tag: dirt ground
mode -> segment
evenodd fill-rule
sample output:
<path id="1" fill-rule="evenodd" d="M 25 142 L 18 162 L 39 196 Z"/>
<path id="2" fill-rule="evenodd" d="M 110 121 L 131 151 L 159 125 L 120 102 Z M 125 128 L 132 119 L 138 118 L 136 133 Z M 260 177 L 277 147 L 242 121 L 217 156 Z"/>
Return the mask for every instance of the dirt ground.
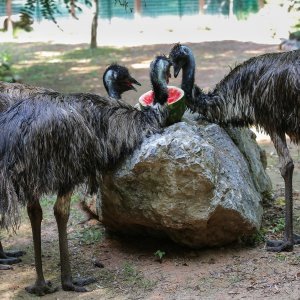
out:
<path id="1" fill-rule="evenodd" d="M 43 299 L 149 299 L 153 300 L 174 299 L 288 299 L 300 299 L 300 249 L 297 245 L 292 253 L 270 253 L 265 251 L 263 238 L 258 239 L 255 246 L 239 242 L 220 248 L 194 250 L 181 247 L 169 241 L 155 240 L 145 237 L 121 237 L 107 234 L 102 226 L 95 221 L 81 223 L 85 218 L 75 198 L 73 205 L 68 229 L 70 251 L 74 277 L 81 276 L 95 276 L 97 282 L 88 286 L 89 292 L 78 294 L 71 292 L 65 292 L 60 289 L 55 294 L 44 296 Z M 197 63 L 196 82 L 206 89 L 214 86 L 236 62 L 240 62 L 254 55 L 278 50 L 277 45 L 264 45 L 231 41 L 191 44 Z M 34 282 L 35 277 L 34 262 L 30 226 L 25 215 L 24 220 L 16 235 L 6 235 L 3 241 L 4 245 L 12 249 L 22 249 L 27 252 L 20 264 L 14 265 L 12 270 L 0 271 L 0 299 L 30 299 L 34 298 L 23 289 Z M 268 159 L 268 173 L 272 180 L 276 200 L 274 205 L 265 209 L 263 226 L 264 232 L 268 238 L 282 236 L 282 219 L 284 215 L 283 194 L 283 184 L 278 169 L 278 158 L 267 136 L 258 136 L 258 142 L 266 150 Z M 57 231 L 52 211 L 53 198 L 43 202 L 44 218 L 42 231 L 43 247 L 43 257 L 45 277 L 60 287 L 60 273 L 58 249 Z M 158 45 L 154 46 L 128 48 L 128 55 L 125 59 L 126 64 L 148 64 L 153 55 L 159 53 L 168 53 L 171 45 Z M 295 227 L 299 229 L 300 197 L 299 149 L 296 145 L 289 145 L 295 162 L 294 188 L 295 200 Z M 143 83 L 148 81 L 148 69 L 136 67 L 133 72 L 135 77 Z M 92 90 L 103 92 L 103 87 L 94 86 L 91 81 Z M 163 257 L 161 262 L 154 253 L 159 250 Z M 145 84 L 140 92 L 146 91 L 150 87 Z M 100 268 L 100 261 L 105 268 Z M 171 83 L 178 84 L 176 80 Z"/>

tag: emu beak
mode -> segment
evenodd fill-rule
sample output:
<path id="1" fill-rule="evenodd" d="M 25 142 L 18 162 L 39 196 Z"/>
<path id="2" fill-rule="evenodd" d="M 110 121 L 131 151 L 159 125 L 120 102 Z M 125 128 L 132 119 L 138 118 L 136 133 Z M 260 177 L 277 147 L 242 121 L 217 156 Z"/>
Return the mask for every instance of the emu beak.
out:
<path id="1" fill-rule="evenodd" d="M 131 89 L 137 91 L 137 89 L 131 84 L 137 84 L 135 85 L 141 86 L 141 85 L 137 80 L 132 77 L 130 77 L 129 80 Z"/>
<path id="2" fill-rule="evenodd" d="M 177 64 L 173 64 L 174 74 L 174 76 L 176 79 L 181 69 L 181 66 Z"/>
<path id="3" fill-rule="evenodd" d="M 132 77 L 130 79 L 133 84 L 137 84 L 135 85 L 141 86 L 141 84 L 136 80 Z"/>

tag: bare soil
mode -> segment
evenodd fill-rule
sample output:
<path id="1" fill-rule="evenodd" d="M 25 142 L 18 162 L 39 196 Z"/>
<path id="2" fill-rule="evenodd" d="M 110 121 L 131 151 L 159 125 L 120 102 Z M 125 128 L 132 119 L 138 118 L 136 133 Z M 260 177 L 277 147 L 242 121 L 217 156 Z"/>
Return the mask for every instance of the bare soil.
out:
<path id="1" fill-rule="evenodd" d="M 169 299 L 300 299 L 300 249 L 297 245 L 292 253 L 266 253 L 263 237 L 276 238 L 282 235 L 282 219 L 284 215 L 283 190 L 283 183 L 278 170 L 278 157 L 268 137 L 259 135 L 258 142 L 266 150 L 268 159 L 268 171 L 273 183 L 275 202 L 270 206 L 266 206 L 261 234 L 256 236 L 256 244 L 240 242 L 219 248 L 201 249 L 188 249 L 165 240 L 155 240 L 148 237 L 120 237 L 107 233 L 103 227 L 94 220 L 84 223 L 85 216 L 78 206 L 78 200 L 74 199 L 68 228 L 70 252 L 74 276 L 94 276 L 98 281 L 88 286 L 89 292 L 78 294 L 60 290 L 54 294 L 45 296 L 44 299 L 150 299 L 154 300 Z M 226 74 L 232 66 L 252 56 L 267 52 L 278 51 L 278 46 L 228 41 L 191 44 L 198 65 L 196 82 L 205 89 L 210 88 Z M 22 249 L 27 252 L 20 264 L 14 265 L 12 270 L 0 271 L 0 299 L 30 299 L 34 297 L 26 293 L 24 288 L 35 281 L 34 261 L 30 225 L 24 212 L 24 221 L 16 234 L 4 235 L 3 244 L 10 249 Z M 45 277 L 52 281 L 54 285 L 60 286 L 60 273 L 57 231 L 52 211 L 53 198 L 43 201 L 44 217 L 42 232 L 43 246 L 43 257 Z M 123 49 L 126 54 L 122 59 L 124 64 L 137 67 L 131 72 L 143 85 L 139 94 L 149 89 L 147 66 L 154 55 L 160 53 L 167 53 L 172 45 L 157 45 Z M 300 205 L 299 187 L 300 182 L 299 167 L 299 148 L 291 144 L 290 149 L 295 162 L 294 188 L 295 204 L 295 227 L 299 229 Z M 83 77 L 87 91 L 104 93 L 100 79 Z M 57 51 L 67 51 L 68 47 L 63 45 L 41 46 L 26 44 L 20 46 L 34 52 L 37 47 L 49 51 L 53 48 Z M 58 79 L 54 85 L 60 91 L 67 87 Z M 133 93 L 126 97 L 126 101 L 133 103 L 129 98 L 137 99 L 137 95 Z M 162 261 L 153 254 L 159 250 L 162 255 Z M 102 72 L 108 63 L 107 61 L 98 66 Z M 180 84 L 176 80 L 171 83 Z M 99 267 L 101 262 L 105 268 Z"/>

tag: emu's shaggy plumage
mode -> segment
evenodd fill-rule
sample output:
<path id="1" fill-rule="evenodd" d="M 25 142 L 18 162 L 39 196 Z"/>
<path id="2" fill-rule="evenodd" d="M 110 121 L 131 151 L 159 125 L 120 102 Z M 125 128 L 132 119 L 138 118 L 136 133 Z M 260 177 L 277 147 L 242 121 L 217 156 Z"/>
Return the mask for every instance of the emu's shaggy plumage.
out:
<path id="1" fill-rule="evenodd" d="M 50 287 L 43 277 L 40 242 L 41 238 L 40 230 L 42 215 L 39 199 L 41 195 L 55 191 L 58 195 L 54 210 L 55 215 L 58 226 L 61 263 L 61 275 L 63 290 L 86 291 L 82 287 L 75 285 L 72 281 L 68 252 L 66 227 L 69 215 L 70 198 L 73 190 L 78 184 L 88 181 L 95 187 L 99 176 L 112 168 L 135 149 L 142 141 L 144 137 L 150 134 L 160 132 L 166 121 L 168 113 L 166 102 L 167 98 L 160 97 L 160 92 L 166 92 L 171 63 L 164 57 L 157 57 L 156 60 L 164 60 L 161 64 L 151 64 L 151 78 L 154 83 L 161 77 L 165 81 L 153 87 L 158 100 L 154 99 L 155 105 L 144 111 L 140 111 L 121 101 L 115 101 L 92 94 L 75 94 L 63 95 L 56 92 L 35 93 L 27 98 L 21 99 L 0 115 L 0 221 L 2 227 L 17 226 L 19 222 L 19 215 L 18 208 L 19 204 L 27 205 L 28 213 L 31 222 L 35 251 L 35 260 L 37 275 L 36 284 L 26 289 L 30 292 L 40 295 L 52 292 L 56 290 Z"/>
<path id="2" fill-rule="evenodd" d="M 1 82 L 0 80 L 0 91 L 1 95 L 0 100 L 0 112 L 4 111 L 5 110 L 19 99 L 22 98 L 28 97 L 35 94 L 40 93 L 54 92 L 54 90 L 41 87 L 37 87 L 29 85 L 17 83 L 13 83 Z"/>
<path id="3" fill-rule="evenodd" d="M 0 166 L 3 179 L 0 191 L 6 195 L 1 195 L 0 212 L 2 213 L 1 226 L 17 226 L 17 220 L 14 216 L 19 203 L 26 204 L 28 200 L 55 191 L 69 190 L 89 177 L 96 180 L 99 173 L 111 168 L 119 161 L 134 150 L 147 134 L 158 132 L 164 123 L 165 113 L 158 110 L 150 109 L 144 112 L 139 111 L 126 103 L 119 101 L 112 102 L 100 96 L 92 94 L 76 94 L 64 95 L 57 93 L 47 93 L 34 95 L 29 99 L 18 102 L 0 116 Z M 12 214 L 7 214 L 8 210 Z"/>
<path id="4" fill-rule="evenodd" d="M 188 107 L 193 111 L 202 114 L 210 121 L 225 125 L 241 126 L 254 125 L 266 131 L 270 136 L 278 153 L 281 165 L 280 171 L 285 183 L 286 215 L 285 236 L 283 241 L 267 241 L 268 251 L 289 251 L 293 249 L 293 244 L 300 242 L 299 236 L 293 235 L 292 212 L 292 177 L 294 165 L 287 146 L 285 134 L 289 135 L 293 142 L 299 143 L 300 139 L 300 50 L 282 53 L 271 53 L 258 56 L 250 59 L 232 69 L 224 79 L 220 81 L 212 91 L 206 94 L 194 84 L 195 60 L 191 49 L 184 45 L 176 44 L 170 52 L 170 58 L 174 65 L 174 72 L 175 78 L 182 68 L 182 88 L 185 92 Z"/>
<path id="5" fill-rule="evenodd" d="M 116 64 L 111 64 L 106 70 L 103 75 L 103 82 L 106 90 L 109 96 L 118 99 L 120 99 L 123 93 L 129 90 L 136 90 L 133 84 L 141 85 L 130 74 L 127 68 L 123 66 Z M 7 110 L 9 107 L 21 98 L 30 97 L 36 94 L 56 92 L 55 91 L 41 87 L 37 87 L 16 83 L 12 84 L 3 82 L 0 82 L 0 112 Z M 18 257 L 23 255 L 25 253 L 22 251 L 14 251 L 4 252 L 1 241 L 0 242 L 0 267 L 4 264 L 10 264 L 17 263 L 21 261 Z M 8 266 L 3 266 L 4 269 L 8 269 Z M 18 209 L 16 206 L 16 213 Z M 36 97 L 39 99 L 42 97 Z"/>
<path id="6" fill-rule="evenodd" d="M 16 83 L 12 83 L 0 82 L 0 113 L 6 110 L 19 99 L 23 97 L 28 97 L 33 94 L 47 92 L 52 92 L 53 90 L 40 87 L 33 87 L 33 86 Z M 22 256 L 26 252 L 22 251 L 4 251 L 1 241 L 0 242 L 0 268 L 9 269 L 6 265 L 9 264 L 13 264 L 17 263 L 21 261 L 18 257 Z"/>

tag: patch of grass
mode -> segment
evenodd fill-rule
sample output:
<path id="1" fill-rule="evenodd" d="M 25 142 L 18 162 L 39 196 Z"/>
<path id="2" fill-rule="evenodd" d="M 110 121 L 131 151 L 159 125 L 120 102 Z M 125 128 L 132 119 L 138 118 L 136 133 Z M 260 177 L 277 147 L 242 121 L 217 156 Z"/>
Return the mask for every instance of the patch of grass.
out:
<path id="1" fill-rule="evenodd" d="M 285 219 L 283 218 L 279 218 L 277 222 L 272 225 L 269 230 L 270 232 L 275 233 L 279 233 L 283 231 L 284 231 L 285 227 Z"/>
<path id="2" fill-rule="evenodd" d="M 45 219 L 53 219 L 54 217 L 53 208 L 55 204 L 57 197 L 57 195 L 49 195 L 45 196 L 40 199 L 40 203 L 42 207 L 43 211 L 43 215 Z M 76 204 L 80 201 L 81 197 L 82 197 L 80 193 L 74 193 L 71 198 L 71 200 L 70 217 L 74 218 L 78 221 L 82 219 L 82 212 L 77 208 Z"/>
<path id="3" fill-rule="evenodd" d="M 72 46 L 48 45 L 41 43 L 25 44 L 17 47 L 12 43 L 6 43 L 0 47 L 11 56 L 11 61 L 24 83 L 50 88 L 64 93 L 77 92 L 99 92 L 99 88 L 102 87 L 102 81 L 99 77 L 100 73 L 97 71 L 103 69 L 112 62 L 120 62 L 124 57 L 125 49 L 120 49 L 109 47 L 101 47 L 97 49 L 89 49 L 88 45 L 84 46 Z"/>
<path id="4" fill-rule="evenodd" d="M 285 205 L 285 198 L 283 197 L 278 197 L 274 202 L 275 205 L 280 207 L 284 207 Z"/>
<path id="5" fill-rule="evenodd" d="M 194 288 L 202 292 L 207 291 L 205 290 L 210 289 L 214 286 L 216 279 L 211 277 L 204 277 L 199 280 L 196 284 L 195 282 Z"/>
<path id="6" fill-rule="evenodd" d="M 66 63 L 58 64 L 51 64 L 35 65 L 27 68 L 19 69 L 19 73 L 22 78 L 26 78 L 22 82 L 28 84 L 52 89 L 60 92 L 67 93 L 75 93 L 90 90 L 84 85 L 85 81 L 89 79 L 89 76 L 85 74 L 79 74 L 70 71 L 71 66 Z M 91 74 L 90 78 L 93 76 Z"/>
<path id="7" fill-rule="evenodd" d="M 103 232 L 99 229 L 101 228 L 88 228 L 84 230 L 83 230 L 81 239 L 81 243 L 88 244 L 93 244 L 99 241 L 103 238 Z"/>
<path id="8" fill-rule="evenodd" d="M 51 209 L 54 205 L 56 201 L 57 197 L 57 195 L 49 195 L 41 198 L 40 202 L 41 206 L 46 207 L 44 208 L 51 207 Z M 72 204 L 77 203 L 80 201 L 81 197 L 82 196 L 78 193 L 74 193 L 71 198 L 71 202 Z"/>
<path id="9" fill-rule="evenodd" d="M 287 256 L 285 254 L 281 253 L 277 253 L 276 255 L 276 259 L 281 262 L 283 262 L 287 260 Z"/>
<path id="10" fill-rule="evenodd" d="M 94 62 L 99 59 L 99 57 L 110 60 L 113 59 L 119 59 L 124 51 L 120 49 L 118 49 L 110 47 L 99 47 L 101 48 L 93 49 L 88 48 L 82 49 L 78 49 L 64 53 L 61 57 L 62 60 L 75 60 L 90 59 L 91 62 Z"/>
<path id="11" fill-rule="evenodd" d="M 70 239 L 74 239 L 78 240 L 80 245 L 89 245 L 94 244 L 97 242 L 101 241 L 104 235 L 102 230 L 97 226 L 90 226 L 92 227 L 88 227 L 84 228 L 78 232 L 79 231 L 76 231 L 71 234 L 70 235 Z"/>
<path id="12" fill-rule="evenodd" d="M 99 275 L 101 283 L 106 287 L 112 288 L 117 292 L 121 291 L 126 293 L 127 292 L 139 294 L 139 293 L 149 291 L 153 289 L 157 281 L 150 280 L 145 278 L 142 272 L 138 271 L 131 263 L 125 262 L 120 269 L 115 270 L 101 269 Z"/>
<path id="13" fill-rule="evenodd" d="M 236 274 L 234 275 L 230 275 L 228 279 L 228 280 L 230 284 L 230 286 L 233 284 L 240 282 L 244 279 L 243 278 L 241 275 Z"/>
<path id="14" fill-rule="evenodd" d="M 15 71 L 13 67 L 12 66 L 11 59 L 11 55 L 6 52 L 0 52 L 0 79 L 1 81 L 10 82 L 18 82 L 20 79 L 19 75 L 15 74 Z"/>
<path id="15" fill-rule="evenodd" d="M 69 64 L 53 63 L 42 63 L 23 68 L 23 67 L 19 68 L 19 73 L 23 76 L 27 75 L 26 81 L 41 82 L 47 80 L 53 80 L 55 81 L 62 77 L 62 76 L 68 69 L 70 67 Z"/>
<path id="16" fill-rule="evenodd" d="M 45 196 L 40 199 L 40 203 L 42 207 L 43 208 L 47 210 L 49 210 L 50 207 L 52 209 L 56 201 L 57 197 L 56 195 L 47 195 L 49 196 Z"/>
<path id="17" fill-rule="evenodd" d="M 265 238 L 267 230 L 264 228 L 260 228 L 262 229 L 258 230 L 253 234 L 249 236 L 242 236 L 240 240 L 241 243 L 247 246 L 251 247 L 255 247 L 259 245 L 264 242 L 265 242 Z"/>

